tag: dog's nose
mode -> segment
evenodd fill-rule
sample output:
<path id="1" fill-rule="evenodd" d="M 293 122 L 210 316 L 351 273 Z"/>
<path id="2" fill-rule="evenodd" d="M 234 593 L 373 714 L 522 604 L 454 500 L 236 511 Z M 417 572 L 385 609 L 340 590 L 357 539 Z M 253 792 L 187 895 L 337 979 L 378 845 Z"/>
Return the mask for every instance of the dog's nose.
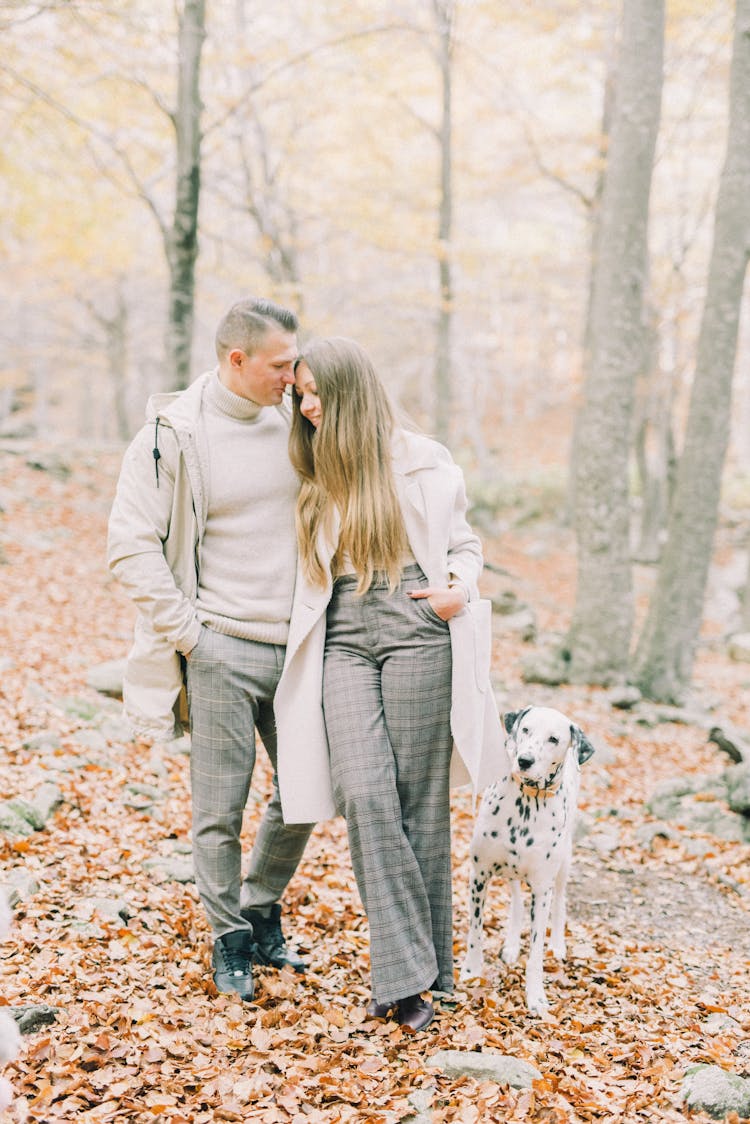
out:
<path id="1" fill-rule="evenodd" d="M 521 770 L 525 772 L 533 766 L 535 760 L 536 759 L 532 756 L 523 755 L 525 756 L 519 756 L 518 761 L 518 765 Z"/>

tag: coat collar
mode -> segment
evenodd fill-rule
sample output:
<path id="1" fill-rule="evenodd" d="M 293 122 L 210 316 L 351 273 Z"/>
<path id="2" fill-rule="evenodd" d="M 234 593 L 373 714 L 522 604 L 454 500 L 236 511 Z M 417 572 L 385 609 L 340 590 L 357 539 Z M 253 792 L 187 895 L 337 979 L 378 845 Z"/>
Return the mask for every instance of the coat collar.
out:
<path id="1" fill-rule="evenodd" d="M 430 438 L 424 435 L 410 430 L 399 429 L 394 432 L 391 446 L 393 471 L 395 476 L 407 476 L 425 469 L 437 467 L 440 463 L 439 452 L 440 447 Z"/>

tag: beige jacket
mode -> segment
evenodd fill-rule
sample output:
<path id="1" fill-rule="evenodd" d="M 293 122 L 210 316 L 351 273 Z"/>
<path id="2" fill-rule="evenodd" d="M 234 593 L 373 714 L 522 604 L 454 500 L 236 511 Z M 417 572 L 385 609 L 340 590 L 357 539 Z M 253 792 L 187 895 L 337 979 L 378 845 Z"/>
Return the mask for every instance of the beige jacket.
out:
<path id="1" fill-rule="evenodd" d="M 147 406 L 147 421 L 125 453 L 109 522 L 108 564 L 138 608 L 133 645 L 129 654 L 123 690 L 125 713 L 136 735 L 167 741 L 183 732 L 176 711 L 183 685 L 183 653 L 189 652 L 197 641 L 201 627 L 195 611 L 202 540 L 206 521 L 206 493 L 199 466 L 209 459 L 198 455 L 206 439 L 203 417 L 204 392 L 214 372 L 206 372 L 181 393 L 153 395 Z M 288 406 L 277 407 L 289 421 Z"/>
<path id="2" fill-rule="evenodd" d="M 492 780 L 503 750 L 503 738 L 490 680 L 491 636 L 489 602 L 479 598 L 477 583 L 482 567 L 481 543 L 466 521 L 467 501 L 462 473 L 443 446 L 421 435 L 399 430 L 394 441 L 393 458 L 395 482 L 411 550 L 431 585 L 445 586 L 451 573 L 464 583 L 469 593 L 469 604 L 449 621 L 453 662 L 451 712 L 451 728 L 455 746 L 451 772 L 453 784 L 470 782 L 476 792 Z M 322 678 L 327 606 L 332 592 L 330 565 L 337 543 L 321 542 L 321 556 L 329 571 L 325 590 L 311 586 L 298 569 L 285 663 L 275 700 L 278 741 L 278 777 L 285 823 L 310 823 L 337 815 L 333 798 L 322 702 Z"/>

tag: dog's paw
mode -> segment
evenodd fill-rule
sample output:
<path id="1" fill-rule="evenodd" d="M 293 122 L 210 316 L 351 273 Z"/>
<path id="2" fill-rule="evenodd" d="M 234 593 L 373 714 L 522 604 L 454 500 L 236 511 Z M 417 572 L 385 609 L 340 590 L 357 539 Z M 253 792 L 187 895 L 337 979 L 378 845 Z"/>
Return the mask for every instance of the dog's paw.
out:
<path id="1" fill-rule="evenodd" d="M 526 1001 L 527 1009 L 529 1014 L 539 1017 L 543 1017 L 547 1015 L 549 1011 L 549 1004 L 543 992 L 532 994 L 527 994 Z"/>
<path id="2" fill-rule="evenodd" d="M 484 962 L 483 957 L 472 954 L 468 954 L 462 965 L 459 978 L 463 982 L 474 979 L 482 979 L 484 972 Z"/>
<path id="3" fill-rule="evenodd" d="M 566 959 L 566 944 L 565 940 L 557 941 L 550 939 L 549 948 L 554 957 L 561 962 Z"/>
<path id="4" fill-rule="evenodd" d="M 518 943 L 506 941 L 502 947 L 501 956 L 504 963 L 508 965 L 512 965 L 516 963 L 519 957 L 520 951 L 520 944 Z"/>

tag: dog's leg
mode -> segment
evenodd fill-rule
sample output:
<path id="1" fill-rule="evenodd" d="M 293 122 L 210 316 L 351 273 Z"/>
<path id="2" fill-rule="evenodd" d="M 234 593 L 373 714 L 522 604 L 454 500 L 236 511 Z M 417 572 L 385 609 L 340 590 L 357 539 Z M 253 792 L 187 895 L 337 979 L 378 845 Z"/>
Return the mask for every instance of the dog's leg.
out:
<path id="1" fill-rule="evenodd" d="M 469 905 L 470 922 L 467 938 L 467 950 L 460 974 L 460 979 L 465 980 L 482 977 L 484 968 L 483 941 L 483 913 L 490 873 L 482 864 L 481 860 L 472 858 L 471 870 L 469 884 L 470 888 Z"/>
<path id="2" fill-rule="evenodd" d="M 568 877 L 570 860 L 567 858 L 561 865 L 555 880 L 551 909 L 551 925 L 550 948 L 557 959 L 561 961 L 565 959 L 566 953 L 566 940 L 565 936 L 566 918 L 566 889 Z"/>
<path id="3" fill-rule="evenodd" d="M 520 941 L 523 912 L 523 906 L 521 884 L 519 880 L 513 880 L 510 884 L 510 905 L 505 937 L 501 955 L 503 960 L 507 964 L 513 964 L 517 961 L 520 950 Z"/>
<path id="4" fill-rule="evenodd" d="M 531 941 L 526 973 L 526 996 L 527 1008 L 531 1014 L 540 1015 L 545 1014 L 549 1006 L 544 993 L 543 982 L 543 965 L 547 926 L 550 912 L 552 893 L 552 886 L 531 888 Z"/>

